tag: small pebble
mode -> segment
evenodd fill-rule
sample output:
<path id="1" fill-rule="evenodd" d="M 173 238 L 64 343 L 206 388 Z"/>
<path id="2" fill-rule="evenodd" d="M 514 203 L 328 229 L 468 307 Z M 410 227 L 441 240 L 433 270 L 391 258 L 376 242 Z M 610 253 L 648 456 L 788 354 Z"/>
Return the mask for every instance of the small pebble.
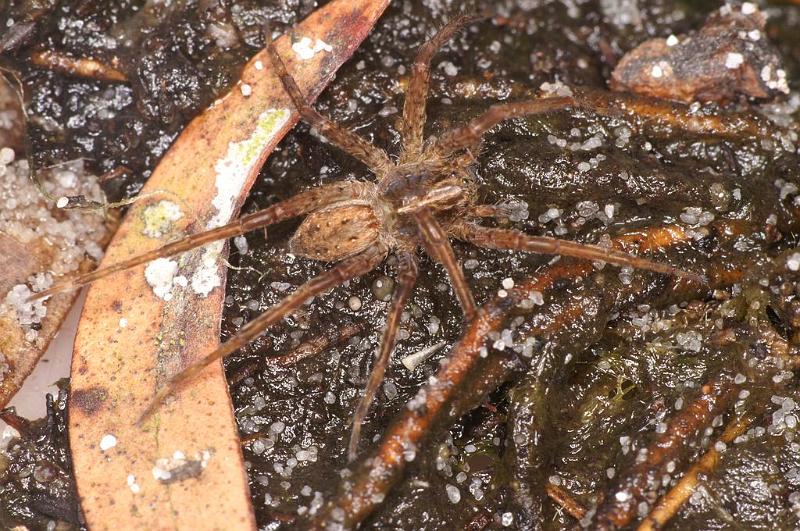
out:
<path id="1" fill-rule="evenodd" d="M 459 488 L 451 484 L 447 484 L 445 488 L 449 501 L 454 504 L 458 504 L 461 499 L 461 494 Z"/>

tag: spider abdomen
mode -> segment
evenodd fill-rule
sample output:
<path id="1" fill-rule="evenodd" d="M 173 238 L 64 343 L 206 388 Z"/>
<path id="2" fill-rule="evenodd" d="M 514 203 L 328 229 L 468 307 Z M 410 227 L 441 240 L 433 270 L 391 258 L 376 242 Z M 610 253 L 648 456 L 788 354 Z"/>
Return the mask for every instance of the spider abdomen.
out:
<path id="1" fill-rule="evenodd" d="M 364 250 L 378 239 L 380 223 L 372 207 L 365 204 L 348 204 L 344 205 L 336 205 L 314 212 L 306 217 L 289 242 L 291 252 L 299 256 L 320 261 L 336 262 Z"/>

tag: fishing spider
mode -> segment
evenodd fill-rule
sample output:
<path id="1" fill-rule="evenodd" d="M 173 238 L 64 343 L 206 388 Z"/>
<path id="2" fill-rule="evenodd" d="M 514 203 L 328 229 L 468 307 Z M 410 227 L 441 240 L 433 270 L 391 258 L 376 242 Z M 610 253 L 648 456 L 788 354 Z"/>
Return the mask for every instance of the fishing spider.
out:
<path id="1" fill-rule="evenodd" d="M 423 139 L 431 59 L 438 49 L 465 25 L 482 17 L 461 16 L 448 23 L 420 47 L 412 67 L 402 115 L 402 151 L 397 161 L 356 134 L 319 114 L 307 101 L 271 42 L 267 48 L 275 71 L 301 117 L 337 147 L 365 164 L 376 177 L 375 182 L 345 181 L 317 186 L 218 228 L 190 236 L 134 258 L 98 270 L 37 294 L 36 299 L 83 285 L 115 272 L 159 258 L 174 255 L 225 238 L 229 238 L 298 216 L 307 216 L 289 241 L 291 252 L 303 258 L 334 263 L 332 268 L 315 277 L 244 326 L 236 335 L 171 379 L 156 396 L 141 418 L 146 418 L 168 395 L 211 363 L 238 350 L 313 297 L 373 270 L 392 252 L 398 259 L 398 278 L 375 362 L 362 398 L 355 412 L 348 454 L 351 460 L 355 457 L 362 424 L 382 380 L 396 340 L 401 314 L 412 292 L 418 272 L 417 252 L 422 249 L 445 268 L 467 322 L 476 314 L 476 304 L 448 239 L 455 238 L 486 248 L 570 256 L 697 279 L 697 275 L 613 249 L 528 234 L 515 230 L 484 227 L 477 223 L 477 219 L 503 216 L 501 207 L 478 204 L 476 185 L 469 171 L 484 134 L 504 120 L 569 108 L 577 103 L 572 97 L 552 97 L 495 105 L 466 124 L 434 138 Z"/>

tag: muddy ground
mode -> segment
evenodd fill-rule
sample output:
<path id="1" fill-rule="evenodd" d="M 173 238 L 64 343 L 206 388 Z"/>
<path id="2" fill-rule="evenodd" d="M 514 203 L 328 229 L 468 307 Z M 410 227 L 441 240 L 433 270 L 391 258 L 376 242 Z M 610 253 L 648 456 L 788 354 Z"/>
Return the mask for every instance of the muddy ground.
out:
<path id="1" fill-rule="evenodd" d="M 711 272 L 716 289 L 676 287 L 672 278 L 606 266 L 577 281 L 561 281 L 518 311 L 487 342 L 487 354 L 509 359 L 506 381 L 452 427 L 438 429 L 416 453 L 402 484 L 364 524 L 364 528 L 571 528 L 579 522 L 546 495 L 557 486 L 589 512 L 581 521 L 598 526 L 610 501 L 617 500 L 653 441 L 677 428 L 673 422 L 709 381 L 722 381 L 727 390 L 715 414 L 695 427 L 634 507 L 631 526 L 649 513 L 655 500 L 710 448 L 718 448 L 721 458 L 668 525 L 670 529 L 793 528 L 800 513 L 800 444 L 795 442 L 800 398 L 792 365 L 800 323 L 800 255 L 793 257 L 800 218 L 796 201 L 800 179 L 795 134 L 770 123 L 767 136 L 702 134 L 630 116 L 609 118 L 586 110 L 507 122 L 487 135 L 475 169 L 480 197 L 487 203 L 514 202 L 514 215 L 500 223 L 538 234 L 592 242 L 674 224 L 689 234 L 689 240 L 652 256 L 692 271 Z M 233 1 L 207 11 L 209 2 L 180 1 L 149 15 L 142 2 L 60 2 L 12 2 L 0 18 L 18 17 L 33 3 L 46 5 L 29 36 L 4 55 L 8 64 L 22 71 L 28 93 L 34 159 L 41 165 L 76 157 L 90 158 L 98 173 L 125 165 L 131 172 L 107 184 L 111 198 L 134 195 L 181 127 L 235 79 L 238 66 L 264 43 L 259 31 L 267 19 L 277 31 L 301 19 L 319 4 Z M 382 326 L 395 268 L 391 258 L 377 271 L 321 297 L 226 362 L 232 380 L 262 357 L 277 354 L 350 323 L 363 331 L 291 369 L 259 368 L 231 386 L 260 527 L 289 530 L 333 497 L 345 469 L 349 421 L 363 387 Z M 435 58 L 427 132 L 433 134 L 480 113 L 494 101 L 533 97 L 546 82 L 605 88 L 617 60 L 644 40 L 698 29 L 719 2 L 520 0 L 500 3 L 494 20 L 471 25 Z M 397 153 L 403 86 L 416 47 L 462 5 L 432 1 L 395 3 L 321 97 L 316 108 L 392 153 Z M 462 315 L 442 269 L 423 258 L 419 278 L 382 391 L 364 429 L 363 452 L 435 372 L 463 331 Z M 45 529 L 51 520 L 63 527 L 81 526 L 69 486 L 62 411 L 54 416 L 50 438 L 33 431 L 0 459 L 0 525 Z M 286 223 L 232 247 L 222 339 L 325 266 L 287 255 L 287 241 L 297 223 Z M 300 124 L 270 157 L 243 211 L 251 212 L 308 187 L 343 178 L 370 179 L 366 169 Z M 516 285 L 546 269 L 553 257 L 483 250 L 455 244 L 478 303 L 495 296 L 511 278 Z M 29 64 L 29 54 L 40 48 L 120 57 L 127 84 L 80 80 Z M 793 90 L 800 73 L 800 7 L 763 4 L 770 17 L 765 34 L 778 46 Z M 797 94 L 774 103 L 731 101 L 728 110 L 768 112 L 791 129 L 796 123 Z M 743 432 L 722 447 L 715 442 L 726 427 L 742 416 L 750 420 Z M 50 462 L 66 471 L 55 489 L 35 470 Z M 440 347 L 412 372 L 400 360 L 435 345 Z M 121 50 L 108 49 L 108 36 L 135 41 Z M 479 11 L 483 2 L 467 2 L 462 9 Z M 719 108 L 706 104 L 698 112 L 714 115 Z"/>

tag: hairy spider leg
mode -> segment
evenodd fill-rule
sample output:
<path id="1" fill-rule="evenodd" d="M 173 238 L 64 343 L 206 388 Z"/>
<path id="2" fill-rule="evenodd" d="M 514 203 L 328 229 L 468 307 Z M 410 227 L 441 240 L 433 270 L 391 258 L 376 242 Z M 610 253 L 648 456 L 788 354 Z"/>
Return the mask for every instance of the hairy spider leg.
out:
<path id="1" fill-rule="evenodd" d="M 413 290 L 418 274 L 418 263 L 414 252 L 406 251 L 397 254 L 398 262 L 398 285 L 393 295 L 390 308 L 382 336 L 378 353 L 362 398 L 357 407 L 353 417 L 353 424 L 348 449 L 348 459 L 352 462 L 357 456 L 358 446 L 361 434 L 361 428 L 383 378 L 392 352 L 395 346 L 400 323 L 400 317 Z"/>
<path id="2" fill-rule="evenodd" d="M 450 279 L 467 322 L 471 321 L 476 312 L 475 302 L 471 291 L 445 232 L 431 212 L 429 208 L 423 207 L 412 214 L 420 231 L 427 253 L 435 260 L 444 266 Z"/>
<path id="3" fill-rule="evenodd" d="M 405 96 L 401 129 L 403 150 L 400 159 L 401 163 L 417 159 L 422 151 L 424 125 L 426 121 L 426 103 L 430 78 L 430 65 L 433 57 L 442 46 L 462 28 L 472 22 L 479 20 L 484 17 L 476 15 L 462 15 L 450 21 L 445 25 L 431 38 L 419 47 L 414 61 L 411 67 L 411 73 Z"/>
<path id="4" fill-rule="evenodd" d="M 526 101 L 498 104 L 493 105 L 483 113 L 466 124 L 451 130 L 441 135 L 432 148 L 435 153 L 441 156 L 447 156 L 461 149 L 476 150 L 483 135 L 498 124 L 506 120 L 527 115 L 547 113 L 568 108 L 576 105 L 573 97 L 547 97 Z"/>
<path id="5" fill-rule="evenodd" d="M 497 204 L 488 205 L 487 203 L 482 205 L 477 205 L 473 206 L 468 209 L 468 214 L 472 216 L 483 218 L 493 218 L 497 219 L 506 218 L 512 214 L 512 210 L 507 205 Z"/>
<path id="6" fill-rule="evenodd" d="M 387 249 L 383 244 L 377 243 L 358 254 L 345 259 L 329 270 L 322 273 L 308 281 L 244 326 L 237 334 L 211 352 L 193 362 L 169 380 L 158 392 L 142 414 L 137 423 L 141 424 L 181 385 L 197 376 L 209 364 L 226 356 L 241 348 L 260 335 L 268 328 L 302 305 L 305 301 L 349 280 L 359 277 L 371 271 L 381 263 L 387 254 Z"/>
<path id="7" fill-rule="evenodd" d="M 304 120 L 338 148 L 361 161 L 376 175 L 383 175 L 393 164 L 385 152 L 381 149 L 374 146 L 358 135 L 345 128 L 341 127 L 319 113 L 309 104 L 293 77 L 289 74 L 283 61 L 273 43 L 269 42 L 267 48 L 271 62 L 285 90 L 291 99 L 298 112 Z"/>
<path id="8" fill-rule="evenodd" d="M 80 287 L 112 274 L 159 258 L 163 258 L 182 253 L 218 240 L 234 237 L 290 218 L 299 216 L 338 201 L 351 199 L 360 193 L 362 184 L 351 181 L 344 181 L 325 185 L 299 193 L 294 196 L 258 211 L 241 217 L 231 223 L 206 231 L 191 235 L 135 257 L 90 272 L 32 295 L 28 300 L 35 300 Z"/>
<path id="9" fill-rule="evenodd" d="M 708 280 L 702 275 L 682 270 L 666 264 L 653 261 L 613 249 L 543 236 L 532 236 L 518 230 L 489 228 L 471 223 L 464 223 L 453 228 L 456 236 L 482 248 L 498 249 L 567 256 L 594 261 L 598 260 L 620 266 L 629 266 L 636 269 L 653 271 L 686 279 L 705 285 Z"/>

